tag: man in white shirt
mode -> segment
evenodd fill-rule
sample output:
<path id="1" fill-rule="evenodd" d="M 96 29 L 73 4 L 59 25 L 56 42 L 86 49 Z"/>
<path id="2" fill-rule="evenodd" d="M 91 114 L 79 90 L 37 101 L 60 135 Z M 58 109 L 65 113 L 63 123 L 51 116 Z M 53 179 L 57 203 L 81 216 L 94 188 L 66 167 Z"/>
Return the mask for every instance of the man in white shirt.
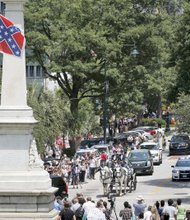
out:
<path id="1" fill-rule="evenodd" d="M 87 200 L 88 201 L 84 203 L 83 206 L 85 214 L 87 215 L 89 211 L 93 208 L 95 208 L 95 203 L 90 200 L 92 200 L 91 197 L 87 197 L 86 201 Z"/>
<path id="2" fill-rule="evenodd" d="M 170 199 L 168 201 L 168 206 L 164 207 L 162 214 L 164 215 L 165 214 L 169 214 L 169 220 L 176 220 L 177 218 L 177 210 L 173 205 L 173 201 L 174 200 Z"/>
<path id="3" fill-rule="evenodd" d="M 97 206 L 93 208 L 88 212 L 87 217 L 88 220 L 106 220 L 105 214 L 104 214 L 102 210 L 103 206 L 102 202 L 100 201 L 98 201 L 96 205 Z"/>
<path id="4" fill-rule="evenodd" d="M 90 167 L 90 178 L 95 179 L 95 175 L 96 163 L 96 159 L 92 156 L 90 160 L 89 169 Z"/>
<path id="5" fill-rule="evenodd" d="M 148 206 L 147 212 L 146 210 L 144 213 L 144 220 L 151 220 L 151 216 L 152 214 L 151 210 L 152 206 Z"/>

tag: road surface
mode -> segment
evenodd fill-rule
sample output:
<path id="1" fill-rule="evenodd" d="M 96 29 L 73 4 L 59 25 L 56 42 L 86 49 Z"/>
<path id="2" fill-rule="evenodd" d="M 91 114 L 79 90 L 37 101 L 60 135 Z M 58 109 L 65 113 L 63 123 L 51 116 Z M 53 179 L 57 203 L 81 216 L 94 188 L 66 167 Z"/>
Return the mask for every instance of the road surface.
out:
<path id="1" fill-rule="evenodd" d="M 141 176 L 137 176 L 137 189 L 131 193 L 127 193 L 127 194 L 120 197 L 117 196 L 115 203 L 116 213 L 118 214 L 123 207 L 124 201 L 128 201 L 131 205 L 135 202 L 138 195 L 143 195 L 145 202 L 149 205 L 153 205 L 157 201 L 163 200 L 162 199 L 166 201 L 170 198 L 174 200 L 181 198 L 183 203 L 186 207 L 190 209 L 190 181 L 186 181 L 172 182 L 171 177 L 171 172 L 172 170 L 171 165 L 174 165 L 178 157 L 179 156 L 168 156 L 168 150 L 166 149 L 163 153 L 163 164 L 154 166 L 154 174 L 152 175 Z M 88 183 L 83 184 L 79 189 L 72 189 L 72 187 L 69 188 L 69 199 L 71 199 L 75 196 L 77 192 L 83 193 L 85 197 L 90 196 L 96 201 L 101 198 L 107 201 L 107 197 L 103 197 L 103 188 L 101 183 L 99 179 L 99 173 L 96 173 L 96 180 L 87 180 Z"/>

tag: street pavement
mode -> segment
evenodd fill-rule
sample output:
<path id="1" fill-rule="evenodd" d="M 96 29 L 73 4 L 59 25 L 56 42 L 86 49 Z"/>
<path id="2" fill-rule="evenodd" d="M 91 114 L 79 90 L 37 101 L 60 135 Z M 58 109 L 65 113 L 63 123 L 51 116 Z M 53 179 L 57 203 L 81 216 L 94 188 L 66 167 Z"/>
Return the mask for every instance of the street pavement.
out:
<path id="1" fill-rule="evenodd" d="M 147 205 L 153 205 L 157 200 L 159 201 L 163 199 L 167 202 L 169 198 L 173 199 L 174 201 L 178 198 L 182 198 L 182 203 L 188 208 L 190 209 L 190 181 L 186 181 L 172 182 L 171 177 L 171 172 L 172 170 L 171 165 L 174 165 L 178 157 L 179 156 L 168 156 L 168 145 L 166 149 L 163 153 L 163 163 L 158 166 L 154 166 L 154 175 L 138 176 L 137 178 L 138 184 L 137 182 L 137 187 L 136 191 L 132 191 L 132 193 L 128 193 L 120 197 L 116 195 L 115 207 L 116 213 L 118 217 L 119 212 L 123 207 L 124 201 L 128 201 L 131 205 L 135 202 L 138 195 L 142 195 Z M 91 196 L 93 200 L 98 201 L 96 200 L 102 199 L 107 201 L 107 197 L 104 197 L 103 192 L 103 188 L 101 183 L 99 179 L 99 173 L 97 173 L 95 180 L 91 180 L 87 179 L 87 182 L 82 185 L 77 189 L 72 189 L 72 186 L 69 187 L 69 199 L 72 199 L 78 192 L 83 193 L 84 197 Z M 113 219 L 116 219 L 114 213 Z M 167 140 L 171 138 L 170 135 Z"/>

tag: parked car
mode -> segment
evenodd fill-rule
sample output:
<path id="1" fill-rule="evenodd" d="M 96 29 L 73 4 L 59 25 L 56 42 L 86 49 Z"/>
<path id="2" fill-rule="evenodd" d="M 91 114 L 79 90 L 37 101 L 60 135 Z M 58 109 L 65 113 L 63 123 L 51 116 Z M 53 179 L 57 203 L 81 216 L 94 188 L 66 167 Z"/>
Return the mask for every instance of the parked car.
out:
<path id="1" fill-rule="evenodd" d="M 81 149 L 77 150 L 74 156 L 74 160 L 75 158 L 79 158 L 86 154 L 94 155 L 97 160 L 96 159 L 97 164 L 96 164 L 98 168 L 100 165 L 100 154 L 98 150 L 98 149 L 89 148 L 87 149 Z"/>
<path id="2" fill-rule="evenodd" d="M 60 176 L 54 175 L 51 174 L 50 176 L 52 183 L 52 187 L 55 187 L 59 189 L 53 194 L 56 196 L 61 196 L 63 198 L 68 197 L 68 186 L 64 179 Z"/>
<path id="3" fill-rule="evenodd" d="M 128 157 L 129 162 L 131 163 L 134 169 L 137 174 L 148 174 L 152 175 L 154 171 L 153 161 L 152 154 L 151 156 L 150 150 L 146 150 L 138 149 L 137 150 L 133 150 L 129 152 Z"/>
<path id="4" fill-rule="evenodd" d="M 143 139 L 149 141 L 147 140 L 152 140 L 153 138 L 153 136 L 148 132 L 142 129 L 137 127 L 137 128 L 131 130 L 131 131 L 135 131 L 140 133 L 143 137 Z"/>
<path id="5" fill-rule="evenodd" d="M 143 130 L 147 132 L 152 135 L 158 134 L 157 133 L 157 132 L 159 128 L 155 126 L 141 126 L 134 129 L 136 129 Z"/>
<path id="6" fill-rule="evenodd" d="M 110 150 L 111 146 L 108 144 L 98 144 L 100 145 L 95 145 L 90 148 L 93 149 L 97 149 L 100 154 L 104 151 L 105 151 L 108 156 L 110 154 Z"/>
<path id="7" fill-rule="evenodd" d="M 99 137 L 97 138 L 85 139 L 81 141 L 80 145 L 80 149 L 85 149 L 90 148 L 95 145 L 104 144 L 104 137 Z M 109 137 L 105 138 L 107 139 L 107 142 L 111 141 L 113 139 Z"/>
<path id="8" fill-rule="evenodd" d="M 162 149 L 159 144 L 160 143 L 154 142 L 142 142 L 144 143 L 140 144 L 140 149 L 145 149 L 150 150 L 151 153 L 153 158 L 153 163 L 156 164 L 161 164 L 162 162 Z"/>
<path id="9" fill-rule="evenodd" d="M 102 137 L 98 138 L 96 138 L 86 139 L 82 140 L 80 144 L 80 149 L 86 149 L 90 148 L 94 145 L 96 145 L 104 143 L 104 138 Z"/>
<path id="10" fill-rule="evenodd" d="M 190 181 L 190 157 L 185 157 L 187 158 L 179 158 L 176 163 L 175 166 L 170 166 L 173 168 L 172 171 L 172 181 L 175 181 L 185 179 L 189 179 Z"/>
<path id="11" fill-rule="evenodd" d="M 89 148 L 85 149 L 81 149 L 77 150 L 74 156 L 74 158 L 80 157 L 84 155 L 85 154 L 92 154 L 96 157 L 100 156 L 100 155 L 97 149 Z"/>
<path id="12" fill-rule="evenodd" d="M 141 133 L 139 132 L 133 131 L 130 131 L 126 132 L 120 133 L 115 136 L 113 140 L 115 145 L 115 143 L 118 143 L 122 141 L 124 141 L 130 144 L 131 143 L 132 143 L 135 138 L 141 136 Z"/>
<path id="13" fill-rule="evenodd" d="M 179 155 L 183 154 L 185 155 L 190 154 L 190 140 L 189 135 L 185 134 L 176 134 L 172 136 L 171 140 L 169 140 L 170 144 L 169 145 L 169 155 Z"/>

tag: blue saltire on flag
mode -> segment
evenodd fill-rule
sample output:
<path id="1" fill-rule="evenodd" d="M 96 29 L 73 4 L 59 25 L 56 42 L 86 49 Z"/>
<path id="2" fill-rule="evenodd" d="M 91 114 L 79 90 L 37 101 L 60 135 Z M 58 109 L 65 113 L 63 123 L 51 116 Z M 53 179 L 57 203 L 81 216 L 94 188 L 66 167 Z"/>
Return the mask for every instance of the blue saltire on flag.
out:
<path id="1" fill-rule="evenodd" d="M 5 16 L 0 15 L 0 52 L 12 55 L 19 57 L 21 56 L 22 49 L 24 44 L 24 37 L 20 29 L 15 26 L 14 25 L 11 21 L 4 17 Z"/>

